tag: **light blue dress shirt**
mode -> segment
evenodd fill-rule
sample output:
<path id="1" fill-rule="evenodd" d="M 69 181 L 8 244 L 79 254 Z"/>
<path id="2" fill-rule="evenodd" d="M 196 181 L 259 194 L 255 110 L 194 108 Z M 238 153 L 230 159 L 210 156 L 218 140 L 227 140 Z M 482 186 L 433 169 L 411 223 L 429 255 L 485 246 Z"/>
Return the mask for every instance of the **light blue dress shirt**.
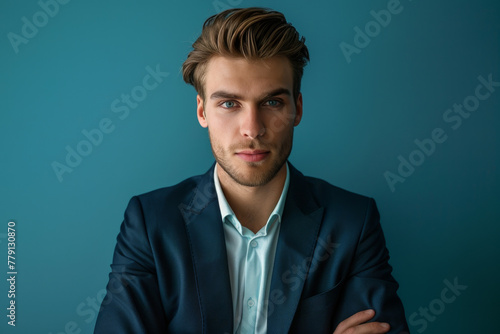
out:
<path id="1" fill-rule="evenodd" d="M 234 334 L 263 334 L 267 332 L 267 310 L 270 286 L 280 226 L 289 183 L 289 169 L 287 163 L 286 180 L 279 201 L 268 219 L 267 224 L 256 233 L 241 225 L 227 201 L 222 190 L 217 173 L 217 164 L 214 173 L 214 181 L 223 223 L 227 253 L 230 280 L 233 306 Z"/>

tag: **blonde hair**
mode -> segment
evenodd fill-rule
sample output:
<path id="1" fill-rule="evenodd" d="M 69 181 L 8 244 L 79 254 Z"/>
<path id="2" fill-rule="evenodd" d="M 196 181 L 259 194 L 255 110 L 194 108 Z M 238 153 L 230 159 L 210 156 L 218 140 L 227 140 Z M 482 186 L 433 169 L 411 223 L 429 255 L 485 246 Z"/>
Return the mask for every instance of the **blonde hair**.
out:
<path id="1" fill-rule="evenodd" d="M 230 9 L 209 17 L 204 23 L 201 34 L 193 44 L 193 48 L 182 67 L 184 82 L 193 85 L 204 101 L 204 83 L 206 67 L 211 57 L 216 56 L 243 57 L 247 59 L 266 58 L 277 56 L 284 56 L 290 61 L 293 72 L 293 95 L 296 100 L 300 92 L 301 81 L 304 67 L 310 59 L 304 36 L 300 38 L 296 29 L 287 21 L 282 13 L 264 8 L 251 7 L 253 8 L 244 8 Z"/>

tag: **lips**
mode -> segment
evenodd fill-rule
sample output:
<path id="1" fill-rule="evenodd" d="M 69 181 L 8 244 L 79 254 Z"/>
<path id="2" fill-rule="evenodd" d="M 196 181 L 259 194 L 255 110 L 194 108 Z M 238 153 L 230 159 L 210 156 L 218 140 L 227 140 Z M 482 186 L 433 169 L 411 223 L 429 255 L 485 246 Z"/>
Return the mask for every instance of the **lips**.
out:
<path id="1" fill-rule="evenodd" d="M 270 152 L 269 151 L 261 150 L 242 150 L 244 151 L 237 152 L 236 155 L 243 160 L 247 162 L 258 162 L 263 160 L 268 156 Z"/>

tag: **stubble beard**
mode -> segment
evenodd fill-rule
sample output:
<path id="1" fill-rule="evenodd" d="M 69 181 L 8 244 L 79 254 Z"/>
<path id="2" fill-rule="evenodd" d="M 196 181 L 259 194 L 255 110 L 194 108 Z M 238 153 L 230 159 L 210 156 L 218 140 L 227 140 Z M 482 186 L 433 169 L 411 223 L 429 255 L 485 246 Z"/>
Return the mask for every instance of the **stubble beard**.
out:
<path id="1" fill-rule="evenodd" d="M 208 131 L 213 154 L 220 167 L 238 184 L 249 187 L 256 187 L 265 185 L 271 181 L 278 173 L 286 162 L 291 152 L 293 140 L 293 127 L 289 135 L 277 148 L 273 146 L 267 145 L 259 141 L 250 141 L 247 146 L 237 145 L 231 146 L 226 150 L 214 140 Z M 244 162 L 250 167 L 255 170 L 249 176 L 245 175 L 239 171 L 236 165 L 230 159 L 239 159 L 232 153 L 239 149 L 266 149 L 277 153 L 277 157 L 269 156 L 273 160 L 270 166 L 264 169 L 261 162 Z"/>

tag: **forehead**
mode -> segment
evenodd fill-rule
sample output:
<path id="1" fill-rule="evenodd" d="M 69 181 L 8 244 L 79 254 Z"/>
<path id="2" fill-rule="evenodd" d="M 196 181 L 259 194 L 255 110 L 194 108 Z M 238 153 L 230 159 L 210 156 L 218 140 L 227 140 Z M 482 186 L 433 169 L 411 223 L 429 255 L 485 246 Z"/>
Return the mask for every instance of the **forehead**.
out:
<path id="1" fill-rule="evenodd" d="M 205 91 L 209 96 L 211 92 L 219 90 L 231 91 L 236 93 L 257 94 L 279 88 L 286 88 L 292 91 L 293 85 L 293 73 L 291 63 L 286 57 L 280 56 L 264 59 L 250 59 L 218 56 L 214 56 L 208 62 L 205 74 Z"/>

